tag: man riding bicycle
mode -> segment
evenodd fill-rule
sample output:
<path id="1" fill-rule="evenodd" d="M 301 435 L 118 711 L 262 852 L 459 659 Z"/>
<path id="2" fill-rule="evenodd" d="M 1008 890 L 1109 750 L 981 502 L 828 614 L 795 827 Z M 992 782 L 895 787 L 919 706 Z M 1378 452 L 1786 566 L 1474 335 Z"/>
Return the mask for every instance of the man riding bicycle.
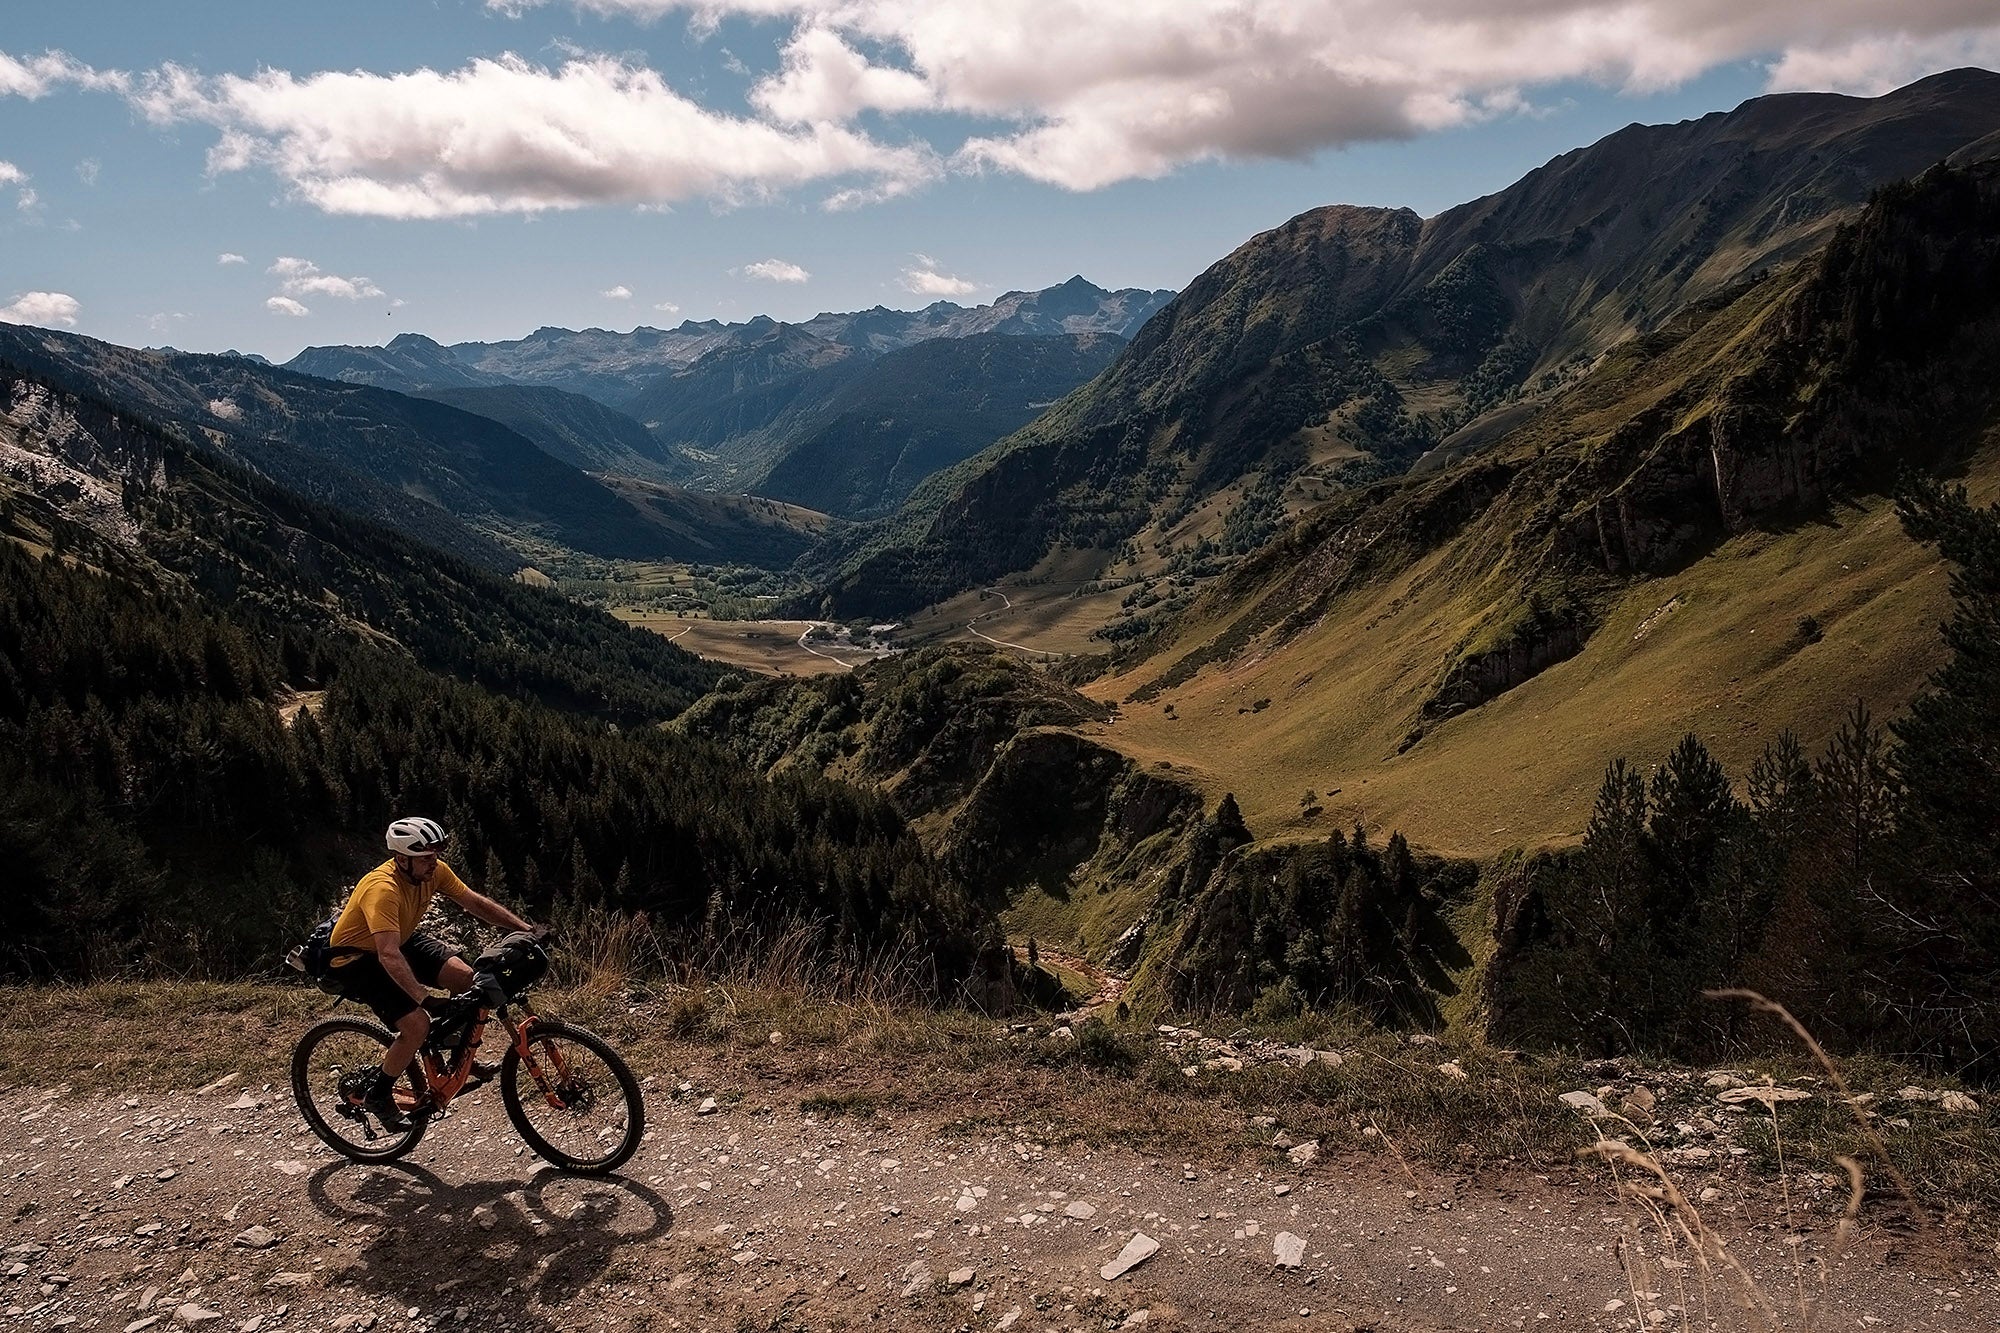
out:
<path id="1" fill-rule="evenodd" d="M 401 1130 L 409 1123 L 393 1099 L 394 1086 L 423 1044 L 430 1030 L 430 985 L 457 995 L 473 983 L 473 969 L 443 942 L 417 931 L 436 893 L 442 893 L 482 923 L 528 932 L 535 928 L 503 906 L 468 887 L 438 855 L 450 840 L 447 831 L 432 819 L 411 816 L 390 823 L 384 839 L 391 858 L 361 877 L 339 916 L 330 940 L 332 974 L 345 997 L 365 1004 L 397 1034 L 363 1103 L 387 1128 Z M 494 1067 L 475 1063 L 468 1089 L 493 1077 Z"/>

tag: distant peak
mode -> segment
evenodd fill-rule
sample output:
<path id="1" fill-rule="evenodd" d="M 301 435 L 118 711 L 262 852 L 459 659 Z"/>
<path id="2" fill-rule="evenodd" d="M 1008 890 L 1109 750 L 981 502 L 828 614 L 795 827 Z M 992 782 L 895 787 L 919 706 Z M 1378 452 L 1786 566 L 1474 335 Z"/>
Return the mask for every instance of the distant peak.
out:
<path id="1" fill-rule="evenodd" d="M 408 349 L 443 350 L 442 345 L 426 335 L 413 332 L 407 332 L 396 335 L 387 345 L 391 349 Z"/>
<path id="2" fill-rule="evenodd" d="M 1988 90 L 2000 84 L 2000 73 L 1977 67 L 1967 66 L 1935 73 L 1916 80 L 1886 95 L 1892 97 L 1919 92 L 1931 92 L 1964 89 L 1969 90 Z"/>

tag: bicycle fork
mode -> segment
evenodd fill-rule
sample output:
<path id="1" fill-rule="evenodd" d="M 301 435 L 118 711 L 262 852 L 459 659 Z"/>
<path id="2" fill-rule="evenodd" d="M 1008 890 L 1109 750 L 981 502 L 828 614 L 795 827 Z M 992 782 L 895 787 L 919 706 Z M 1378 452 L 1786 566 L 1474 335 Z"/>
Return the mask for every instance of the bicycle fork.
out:
<path id="1" fill-rule="evenodd" d="M 550 1106 L 558 1110 L 568 1109 L 568 1103 L 558 1090 L 568 1086 L 569 1072 L 560 1045 L 551 1042 L 545 1049 L 556 1076 L 553 1083 L 534 1054 L 529 1039 L 537 1016 L 529 1008 L 527 1021 L 517 1026 L 504 1012 L 500 1016 L 522 1061 Z"/>

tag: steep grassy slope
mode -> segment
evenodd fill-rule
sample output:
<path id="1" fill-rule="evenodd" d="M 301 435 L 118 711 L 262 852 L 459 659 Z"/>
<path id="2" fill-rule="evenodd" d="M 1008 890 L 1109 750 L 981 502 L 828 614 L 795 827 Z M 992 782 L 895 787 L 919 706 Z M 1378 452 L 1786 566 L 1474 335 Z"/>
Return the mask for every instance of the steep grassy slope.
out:
<path id="1" fill-rule="evenodd" d="M 1308 832 L 1307 805 L 1404 831 L 1424 846 L 1475 854 L 1574 835 L 1609 757 L 1663 753 L 1679 733 L 1695 729 L 1736 772 L 1783 726 L 1816 742 L 1857 696 L 1885 712 L 1903 704 L 1942 651 L 1935 634 L 1945 590 L 1933 558 L 1903 538 L 1881 490 L 1902 467 L 1962 469 L 1983 489 L 2000 479 L 2000 390 L 1988 371 L 2000 343 L 2000 166 L 1938 171 L 1886 192 L 1809 263 L 1693 310 L 1659 333 L 1635 340 L 1480 457 L 1432 477 L 1382 487 L 1326 505 L 1239 569 L 1090 693 L 1131 703 L 1105 739 L 1141 760 L 1184 764 L 1238 795 L 1257 834 Z"/>
<path id="2" fill-rule="evenodd" d="M 1875 187 L 1915 173 L 2000 128 L 2000 75 L 1960 70 L 1872 100 L 1823 95 L 1776 96 L 1679 126 L 1634 127 L 1556 160 L 1505 191 L 1426 220 L 1407 210 L 1336 207 L 1316 210 L 1255 238 L 1204 274 L 1147 325 L 1114 367 L 1022 432 L 919 490 L 896 518 L 823 554 L 827 610 L 841 616 L 890 617 L 1035 563 L 1057 542 L 1111 549 L 1130 538 L 1153 544 L 1202 501 L 1222 495 L 1254 526 L 1266 520 L 1277 499 L 1320 459 L 1367 454 L 1362 476 L 1397 470 L 1487 409 L 1557 388 L 1589 358 L 1744 276 L 1810 250 Z"/>

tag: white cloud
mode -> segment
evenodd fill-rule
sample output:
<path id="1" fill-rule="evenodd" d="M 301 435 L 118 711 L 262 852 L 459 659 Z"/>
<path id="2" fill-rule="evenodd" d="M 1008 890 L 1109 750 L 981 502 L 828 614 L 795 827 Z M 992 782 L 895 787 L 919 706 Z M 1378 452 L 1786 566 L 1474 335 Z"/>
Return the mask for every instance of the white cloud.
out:
<path id="1" fill-rule="evenodd" d="M 730 274 L 761 280 L 783 283 L 804 283 L 811 277 L 810 273 L 800 265 L 779 259 L 773 258 L 748 264 L 738 269 L 731 269 Z"/>
<path id="2" fill-rule="evenodd" d="M 780 68 L 752 88 L 752 103 L 779 123 L 842 125 L 867 112 L 946 111 L 1003 124 L 968 137 L 952 158 L 962 170 L 1006 170 L 1075 190 L 1161 175 L 1200 159 L 1295 158 L 1364 141 L 1405 137 L 1530 110 L 1533 90 L 1573 79 L 1631 92 L 1672 87 L 1726 62 L 1769 59 L 1772 88 L 1821 87 L 1877 92 L 1931 70 L 1964 63 L 2000 64 L 2000 18 L 1992 0 L 1816 0 L 1809 4 L 1745 4 L 1737 0 L 1129 0 L 1113 5 L 1090 0 L 581 0 L 582 9 L 649 19 L 682 12 L 703 30 L 729 14 L 793 21 Z M 545 0 L 487 0 L 490 8 L 514 12 Z"/>
<path id="3" fill-rule="evenodd" d="M 231 265 L 247 263 L 246 257 L 240 254 L 232 252 L 223 252 L 218 255 L 217 260 L 218 265 Z"/>
<path id="4" fill-rule="evenodd" d="M 923 78 L 910 71 L 874 65 L 832 30 L 812 25 L 796 33 L 783 51 L 783 70 L 759 83 L 752 91 L 752 102 L 774 118 L 786 124 L 845 119 L 864 107 L 887 111 L 905 111 L 930 107 L 937 96 Z"/>
<path id="5" fill-rule="evenodd" d="M 978 290 L 978 284 L 954 275 L 941 272 L 937 261 L 928 255 L 916 254 L 914 265 L 903 270 L 902 284 L 906 290 L 916 294 L 944 298 L 968 295 Z"/>
<path id="6" fill-rule="evenodd" d="M 97 158 L 85 158 L 78 162 L 75 168 L 77 176 L 86 186 L 95 186 L 98 182 L 101 170 L 101 164 Z"/>
<path id="7" fill-rule="evenodd" d="M 13 187 L 18 189 L 15 204 L 17 209 L 31 225 L 40 225 L 41 220 L 39 216 L 41 201 L 38 192 L 29 185 L 30 175 L 11 162 L 0 160 L 0 188 Z"/>
<path id="8" fill-rule="evenodd" d="M 935 152 L 924 146 L 887 146 L 854 129 L 830 123 L 793 128 L 711 112 L 671 89 L 657 71 L 610 56 L 579 54 L 552 70 L 510 54 L 448 71 L 423 70 L 389 75 L 360 71 L 296 75 L 279 69 L 210 78 L 170 64 L 145 76 L 134 88 L 133 103 L 156 124 L 207 123 L 219 132 L 207 160 L 213 174 L 266 167 L 288 181 L 297 195 L 327 212 L 405 218 L 438 218 L 569 209 L 595 204 L 665 204 L 696 196 L 733 204 L 820 181 L 913 182 L 934 178 L 940 169 Z"/>
<path id="9" fill-rule="evenodd" d="M 44 326 L 64 325 L 74 327 L 81 310 L 80 301 L 66 293 L 42 291 L 28 291 L 17 295 L 13 303 L 0 308 L 0 322 Z"/>
<path id="10" fill-rule="evenodd" d="M 309 308 L 297 300 L 283 296 L 271 296 L 265 303 L 267 309 L 273 312 L 293 317 L 303 317 L 310 314 Z"/>
<path id="11" fill-rule="evenodd" d="M 1922 36 L 1905 33 L 1869 34 L 1844 43 L 1786 52 L 1771 68 L 1771 86 L 1778 90 L 1829 90 L 1874 97 L 1931 72 L 1956 67 L 2000 68 L 2000 27 Z"/>
<path id="12" fill-rule="evenodd" d="M 599 294 L 606 299 L 621 300 L 630 300 L 633 294 L 629 287 L 621 284 L 604 290 Z"/>
<path id="13" fill-rule="evenodd" d="M 19 96 L 32 100 L 41 98 L 63 87 L 76 87 L 93 90 L 126 91 L 130 85 L 130 75 L 116 71 L 99 71 L 60 51 L 49 51 L 39 56 L 19 58 L 0 51 L 0 96 Z"/>
<path id="14" fill-rule="evenodd" d="M 325 272 L 311 261 L 291 256 L 279 257 L 266 272 L 279 278 L 282 291 L 291 296 L 320 295 L 350 300 L 380 298 L 386 294 L 367 277 L 343 277 Z"/>
<path id="15" fill-rule="evenodd" d="M 679 313 L 681 308 L 678 304 L 671 302 L 662 302 L 654 304 L 653 309 L 669 315 Z"/>

